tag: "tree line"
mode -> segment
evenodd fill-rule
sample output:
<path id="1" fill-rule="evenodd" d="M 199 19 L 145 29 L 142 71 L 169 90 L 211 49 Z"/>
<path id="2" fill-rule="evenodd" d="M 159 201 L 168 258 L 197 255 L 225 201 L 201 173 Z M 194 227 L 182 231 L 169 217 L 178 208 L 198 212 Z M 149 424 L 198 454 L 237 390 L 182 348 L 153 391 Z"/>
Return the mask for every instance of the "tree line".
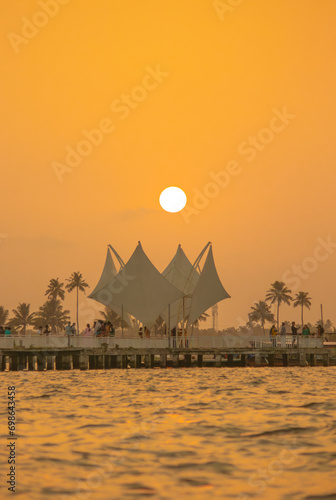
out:
<path id="1" fill-rule="evenodd" d="M 65 325 L 70 319 L 70 311 L 63 308 L 63 303 L 66 291 L 70 293 L 76 290 L 76 315 L 77 331 L 79 331 L 78 302 L 79 292 L 84 292 L 89 286 L 80 272 L 73 272 L 70 277 L 65 281 L 69 282 L 65 285 L 58 278 L 50 280 L 47 288 L 45 292 L 47 299 L 45 303 L 41 306 L 37 312 L 31 312 L 29 303 L 24 302 L 20 303 L 17 308 L 12 310 L 12 316 L 9 315 L 9 311 L 0 305 L 0 326 L 8 325 L 17 330 L 26 335 L 27 326 L 32 326 L 36 328 L 47 325 L 51 328 L 52 333 L 57 333 L 60 329 L 63 330 Z"/>
<path id="2" fill-rule="evenodd" d="M 293 304 L 293 308 L 300 307 L 301 309 L 301 326 L 303 329 L 304 323 L 304 308 L 310 310 L 311 306 L 311 299 L 308 292 L 300 291 L 293 297 L 291 291 L 284 282 L 279 281 L 275 281 L 266 292 L 265 299 L 257 302 L 251 307 L 252 310 L 249 314 L 249 322 L 252 327 L 254 323 L 260 323 L 265 333 L 265 322 L 277 323 L 277 328 L 279 332 L 280 318 L 280 306 L 283 304 L 289 305 Z M 325 323 L 326 330 L 330 330 L 334 327 L 329 319 Z M 276 306 L 276 320 L 270 308 L 274 303 Z M 319 320 L 316 325 L 321 324 L 321 320 Z M 286 327 L 289 322 L 285 322 Z M 311 328 L 313 325 L 308 324 Z"/>

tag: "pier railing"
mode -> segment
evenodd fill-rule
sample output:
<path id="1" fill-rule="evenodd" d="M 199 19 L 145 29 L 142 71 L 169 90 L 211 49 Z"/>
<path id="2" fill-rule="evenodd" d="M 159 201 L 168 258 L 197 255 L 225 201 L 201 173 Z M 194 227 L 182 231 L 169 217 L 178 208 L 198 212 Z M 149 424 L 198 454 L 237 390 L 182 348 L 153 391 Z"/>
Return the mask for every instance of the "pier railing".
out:
<path id="1" fill-rule="evenodd" d="M 96 337 L 70 336 L 70 340 L 65 336 L 54 336 L 32 335 L 30 336 L 15 336 L 7 338 L 0 338 L 0 349 L 11 349 L 15 347 L 34 348 L 65 348 L 69 346 L 76 348 L 98 348 L 105 344 L 110 348 L 168 348 L 212 349 L 215 348 L 223 349 L 232 348 L 256 348 L 256 349 L 272 347 L 283 348 L 297 346 L 296 339 L 293 343 L 293 335 L 279 336 L 271 340 L 266 336 L 248 336 L 240 337 L 231 335 L 212 337 L 207 336 L 199 337 L 177 337 L 166 338 L 154 337 L 148 338 L 130 337 L 126 338 L 118 337 Z M 298 342 L 299 347 L 306 348 L 323 348 L 323 338 L 309 338 L 299 337 Z"/>

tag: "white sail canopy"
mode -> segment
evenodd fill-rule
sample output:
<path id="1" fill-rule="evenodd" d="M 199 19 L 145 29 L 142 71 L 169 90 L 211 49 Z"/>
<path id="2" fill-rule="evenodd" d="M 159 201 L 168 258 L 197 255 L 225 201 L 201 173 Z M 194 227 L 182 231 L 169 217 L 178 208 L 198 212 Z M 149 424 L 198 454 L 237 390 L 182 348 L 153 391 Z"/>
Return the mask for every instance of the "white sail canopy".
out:
<path id="1" fill-rule="evenodd" d="M 113 261 L 109 248 L 108 248 L 104 267 L 100 278 L 95 288 L 88 297 L 91 298 L 96 299 L 97 294 L 112 278 L 116 276 L 117 272 L 117 270 Z"/>
<path id="2" fill-rule="evenodd" d="M 209 251 L 202 271 L 192 295 L 190 313 L 188 323 L 190 325 L 196 321 L 198 317 L 213 305 L 222 300 L 231 297 L 224 288 L 218 276 L 213 257 L 212 249 L 212 245 L 210 245 Z"/>
<path id="3" fill-rule="evenodd" d="M 150 329 L 153 324 L 162 311 L 170 304 L 183 297 L 184 294 L 163 277 L 147 257 L 142 248 L 140 241 L 134 252 L 125 266 L 121 269 L 119 273 L 111 279 L 97 293 L 95 299 L 114 310 L 117 307 L 122 308 L 135 317 Z"/>
<path id="4" fill-rule="evenodd" d="M 104 305 L 108 305 L 100 300 L 99 301 L 100 293 L 117 274 L 117 270 L 115 265 L 109 248 L 108 248 L 104 267 L 100 278 L 95 288 L 88 297 L 95 300 Z M 122 316 L 122 312 L 121 308 L 117 304 L 112 306 L 107 306 L 111 309 L 120 317 Z M 130 326 L 132 326 L 131 318 L 128 313 L 124 313 L 123 316 L 124 321 Z"/>
<path id="5" fill-rule="evenodd" d="M 163 276 L 172 284 L 186 295 L 191 295 L 195 288 L 199 278 L 199 274 L 188 259 L 180 245 L 179 245 L 175 255 L 171 261 L 162 273 Z M 191 301 L 191 297 L 184 297 L 184 310 L 183 307 L 183 298 L 170 305 L 170 327 L 172 328 L 189 315 L 190 311 Z M 166 308 L 161 314 L 161 316 L 168 325 L 168 311 Z"/>

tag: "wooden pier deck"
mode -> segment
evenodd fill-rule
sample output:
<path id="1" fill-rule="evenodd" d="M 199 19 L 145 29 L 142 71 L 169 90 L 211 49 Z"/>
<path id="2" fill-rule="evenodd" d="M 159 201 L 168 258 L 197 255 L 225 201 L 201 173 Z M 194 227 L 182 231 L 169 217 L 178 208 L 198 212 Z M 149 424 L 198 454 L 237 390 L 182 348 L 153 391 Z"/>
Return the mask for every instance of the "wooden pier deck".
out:
<path id="1" fill-rule="evenodd" d="M 111 348 L 107 345 L 97 348 L 80 348 L 76 347 L 62 348 L 31 348 L 17 347 L 0 350 L 0 371 L 9 371 L 32 370 L 36 371 L 55 370 L 64 370 L 117 369 L 138 368 L 196 367 L 211 366 L 216 367 L 253 366 L 257 367 L 266 366 L 329 366 L 331 358 L 331 353 L 329 349 L 321 348 L 202 348 Z"/>

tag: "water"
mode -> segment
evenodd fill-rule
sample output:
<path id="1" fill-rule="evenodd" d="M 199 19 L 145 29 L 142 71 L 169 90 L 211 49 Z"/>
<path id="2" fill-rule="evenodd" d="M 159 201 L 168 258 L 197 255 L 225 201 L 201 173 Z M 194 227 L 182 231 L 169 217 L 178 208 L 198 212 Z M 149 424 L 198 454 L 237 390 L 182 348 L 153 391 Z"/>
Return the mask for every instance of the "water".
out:
<path id="1" fill-rule="evenodd" d="M 336 499 L 336 368 L 269 368 L 209 368 L 53 372 L 0 373 L 1 414 L 0 419 L 2 437 L 0 451 L 1 472 L 8 472 L 6 443 L 7 431 L 6 393 L 8 384 L 17 387 L 17 499 L 130 499 L 141 498 L 164 499 L 276 499 L 291 500 Z M 0 484 L 2 497 L 7 497 L 5 479 L 1 473 Z"/>

